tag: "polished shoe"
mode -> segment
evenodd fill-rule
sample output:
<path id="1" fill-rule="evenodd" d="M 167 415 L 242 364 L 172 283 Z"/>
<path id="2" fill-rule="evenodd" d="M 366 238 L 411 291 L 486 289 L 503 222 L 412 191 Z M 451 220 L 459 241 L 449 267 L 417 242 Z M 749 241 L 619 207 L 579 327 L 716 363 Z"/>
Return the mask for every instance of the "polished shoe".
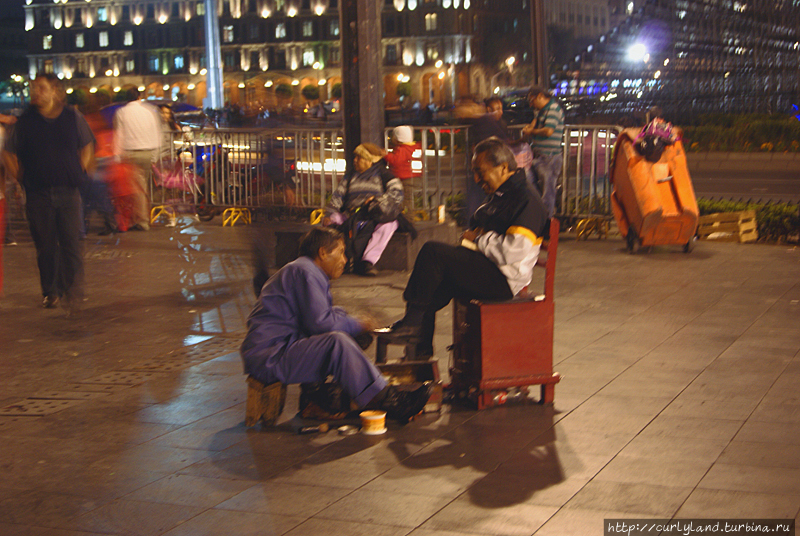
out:
<path id="1" fill-rule="evenodd" d="M 402 319 L 401 319 L 390 326 L 376 329 L 373 332 L 376 336 L 387 337 L 394 340 L 405 339 L 411 339 L 419 337 L 421 328 L 415 325 L 405 325 Z"/>
<path id="2" fill-rule="evenodd" d="M 46 309 L 53 309 L 58 307 L 60 300 L 58 296 L 53 295 L 49 295 L 44 297 L 42 303 L 42 307 Z"/>
<path id="3" fill-rule="evenodd" d="M 413 417 L 422 412 L 430 397 L 432 392 L 432 385 L 428 382 L 413 390 L 401 390 L 396 386 L 389 386 L 385 397 L 379 407 L 387 413 L 387 417 L 400 423 L 405 424 Z"/>
<path id="4" fill-rule="evenodd" d="M 355 265 L 354 273 L 358 275 L 369 277 L 374 277 L 379 275 L 373 264 L 369 262 L 365 261 L 361 261 Z"/>

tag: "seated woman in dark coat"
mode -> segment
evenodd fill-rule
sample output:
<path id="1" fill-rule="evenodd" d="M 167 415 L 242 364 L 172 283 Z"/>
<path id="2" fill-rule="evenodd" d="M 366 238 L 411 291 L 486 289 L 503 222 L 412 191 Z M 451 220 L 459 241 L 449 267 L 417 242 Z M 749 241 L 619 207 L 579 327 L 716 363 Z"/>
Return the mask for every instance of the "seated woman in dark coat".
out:
<path id="1" fill-rule="evenodd" d="M 356 147 L 354 154 L 353 169 L 345 176 L 332 195 L 331 203 L 323 224 L 339 226 L 348 239 L 348 258 L 353 264 L 353 272 L 362 275 L 377 275 L 374 267 L 387 245 L 392 235 L 399 226 L 398 217 L 402 217 L 401 212 L 403 208 L 403 187 L 401 181 L 392 174 L 383 158 L 383 152 L 380 147 L 370 143 L 364 143 Z"/>

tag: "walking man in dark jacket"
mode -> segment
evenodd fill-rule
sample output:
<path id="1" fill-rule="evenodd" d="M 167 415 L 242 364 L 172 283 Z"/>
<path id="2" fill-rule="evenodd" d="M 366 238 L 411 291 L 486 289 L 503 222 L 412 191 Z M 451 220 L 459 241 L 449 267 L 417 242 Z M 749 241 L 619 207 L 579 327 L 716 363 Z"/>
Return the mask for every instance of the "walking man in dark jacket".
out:
<path id="1" fill-rule="evenodd" d="M 74 312 L 83 298 L 83 257 L 80 237 L 82 225 L 81 199 L 78 187 L 92 169 L 94 161 L 94 137 L 85 119 L 77 110 L 65 104 L 66 96 L 62 82 L 52 73 L 38 75 L 31 83 L 31 105 L 18 120 L 13 136 L 9 141 L 7 162 L 11 162 L 12 172 L 25 188 L 27 217 L 36 250 L 44 308 L 55 308 L 63 296 L 69 313 Z"/>

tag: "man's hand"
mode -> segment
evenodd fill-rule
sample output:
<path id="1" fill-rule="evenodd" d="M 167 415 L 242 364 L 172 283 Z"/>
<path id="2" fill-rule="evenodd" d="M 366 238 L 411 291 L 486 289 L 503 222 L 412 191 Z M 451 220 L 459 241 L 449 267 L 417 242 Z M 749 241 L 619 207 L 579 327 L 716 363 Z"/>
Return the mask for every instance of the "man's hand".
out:
<path id="1" fill-rule="evenodd" d="M 473 229 L 465 230 L 462 235 L 462 239 L 465 239 L 470 241 L 475 242 L 478 237 L 483 234 L 483 229 L 479 228 Z"/>
<path id="2" fill-rule="evenodd" d="M 366 332 L 371 332 L 377 328 L 383 326 L 374 317 L 367 313 L 359 313 L 352 316 L 359 322 L 362 328 Z"/>

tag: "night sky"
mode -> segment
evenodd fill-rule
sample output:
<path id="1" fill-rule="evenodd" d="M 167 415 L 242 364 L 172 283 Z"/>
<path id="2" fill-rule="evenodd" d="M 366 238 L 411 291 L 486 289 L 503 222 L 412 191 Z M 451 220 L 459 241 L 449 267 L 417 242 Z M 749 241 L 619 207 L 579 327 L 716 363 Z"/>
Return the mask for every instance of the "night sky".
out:
<path id="1" fill-rule="evenodd" d="M 0 0 L 0 18 L 21 18 L 24 16 L 22 7 L 24 0 Z"/>

